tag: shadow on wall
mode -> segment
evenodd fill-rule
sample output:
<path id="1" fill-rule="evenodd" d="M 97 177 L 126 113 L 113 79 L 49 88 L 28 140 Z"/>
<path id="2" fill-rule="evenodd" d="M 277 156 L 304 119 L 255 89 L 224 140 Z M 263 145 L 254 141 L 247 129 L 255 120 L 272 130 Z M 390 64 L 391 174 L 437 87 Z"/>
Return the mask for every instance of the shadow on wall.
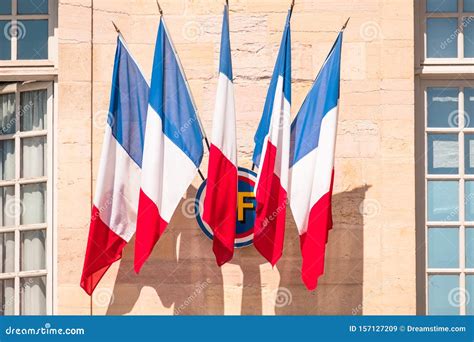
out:
<path id="1" fill-rule="evenodd" d="M 216 264 L 212 250 L 212 242 L 205 237 L 192 214 L 192 204 L 197 190 L 191 187 L 174 216 L 169 226 L 139 276 L 133 272 L 133 239 L 124 252 L 113 291 L 113 300 L 107 310 L 107 315 L 121 315 L 130 313 L 143 314 L 208 315 L 236 314 L 249 315 L 275 314 L 280 315 L 362 315 L 363 273 L 363 217 L 359 209 L 369 186 L 363 186 L 353 190 L 333 195 L 334 229 L 330 232 L 326 258 L 325 276 L 321 277 L 316 291 L 308 292 L 302 283 L 300 275 L 301 260 L 298 234 L 293 219 L 288 210 L 284 253 L 282 258 L 273 270 L 252 246 L 236 250 L 233 260 L 221 270 Z"/>

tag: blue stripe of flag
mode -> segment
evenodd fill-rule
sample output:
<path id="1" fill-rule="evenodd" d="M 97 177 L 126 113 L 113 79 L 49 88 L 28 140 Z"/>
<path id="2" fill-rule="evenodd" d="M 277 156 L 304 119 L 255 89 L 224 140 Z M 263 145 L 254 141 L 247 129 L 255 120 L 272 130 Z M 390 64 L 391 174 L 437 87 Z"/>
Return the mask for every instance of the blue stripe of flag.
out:
<path id="1" fill-rule="evenodd" d="M 343 35 L 341 31 L 322 68 L 295 119 L 292 124 L 291 129 L 291 143 L 290 168 L 305 156 L 318 147 L 322 120 L 328 112 L 337 106 L 340 93 L 340 67 L 341 61 L 342 39 Z"/>
<path id="2" fill-rule="evenodd" d="M 233 79 L 232 65 L 231 52 L 230 40 L 229 23 L 229 10 L 227 5 L 225 5 L 223 17 L 222 31 L 220 53 L 220 61 L 219 72 L 227 76 L 227 77 L 231 82 Z"/>
<path id="3" fill-rule="evenodd" d="M 154 58 L 151 86 L 149 100 L 149 104 L 158 114 L 162 120 L 163 128 L 163 133 L 187 155 L 198 168 L 203 158 L 203 136 L 195 109 L 183 75 L 169 37 L 162 19 L 161 18 L 159 27 Z"/>
<path id="4" fill-rule="evenodd" d="M 145 129 L 148 105 L 149 86 L 140 69 L 119 37 L 118 37 L 114 65 L 111 95 L 108 118 L 108 124 L 112 130 L 112 134 L 118 142 L 125 150 L 138 166 L 141 167 L 142 163 Z"/>
<path id="5" fill-rule="evenodd" d="M 290 25 L 291 13 L 289 12 L 287 17 L 284 31 L 276 63 L 267 95 L 261 120 L 254 138 L 255 146 L 253 157 L 253 163 L 258 166 L 260 165 L 260 159 L 265 138 L 268 133 L 272 115 L 276 89 L 279 76 L 282 76 L 284 81 L 283 90 L 284 95 L 288 102 L 291 103 L 291 32 Z"/>

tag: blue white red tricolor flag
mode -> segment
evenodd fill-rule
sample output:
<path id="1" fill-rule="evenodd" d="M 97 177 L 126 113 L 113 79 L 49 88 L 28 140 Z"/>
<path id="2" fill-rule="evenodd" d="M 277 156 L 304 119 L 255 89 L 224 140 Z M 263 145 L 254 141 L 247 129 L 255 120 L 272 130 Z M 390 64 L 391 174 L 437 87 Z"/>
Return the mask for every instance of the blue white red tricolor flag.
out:
<path id="1" fill-rule="evenodd" d="M 120 35 L 117 44 L 113 74 L 111 97 L 108 117 L 102 150 L 95 195 L 93 203 L 91 223 L 81 282 L 81 287 L 90 295 L 112 263 L 120 259 L 122 255 L 122 250 L 135 233 L 138 205 L 143 154 L 143 142 L 148 104 L 149 86 L 137 64 L 131 55 Z"/>
<path id="2" fill-rule="evenodd" d="M 303 261 L 302 266 L 302 279 L 308 289 L 312 290 L 317 287 L 318 279 L 324 272 L 325 250 L 329 231 L 332 227 L 332 212 L 331 203 L 334 173 L 334 161 L 340 88 L 340 70 L 343 33 L 341 31 L 322 68 L 291 127 L 290 192 L 290 206 L 299 232 L 301 249 Z"/>
<path id="3" fill-rule="evenodd" d="M 262 117 L 254 140 L 256 144 L 253 159 L 255 165 L 259 167 L 256 189 L 256 198 L 257 202 L 254 232 L 254 244 L 258 251 L 274 266 L 282 254 L 285 226 L 288 180 L 290 140 L 290 114 L 291 92 L 291 49 L 290 26 L 291 12 L 289 10 L 278 56 L 266 100 Z"/>
<path id="4" fill-rule="evenodd" d="M 140 196 L 139 200 L 134 264 L 135 270 L 138 273 L 152 251 L 154 246 L 165 230 L 175 210 L 196 174 L 203 157 L 203 135 L 198 117 L 182 70 L 166 28 L 163 18 L 161 18 L 157 37 L 154 59 L 144 145 Z"/>
<path id="5" fill-rule="evenodd" d="M 213 231 L 213 249 L 217 263 L 220 266 L 231 260 L 234 252 L 234 242 L 236 233 L 238 177 L 236 133 L 236 122 L 231 54 L 229 27 L 229 13 L 228 6 L 225 6 L 223 19 L 221 43 L 219 76 L 215 109 L 213 120 L 213 129 L 209 160 L 208 176 L 204 204 L 203 220 L 207 222 Z"/>

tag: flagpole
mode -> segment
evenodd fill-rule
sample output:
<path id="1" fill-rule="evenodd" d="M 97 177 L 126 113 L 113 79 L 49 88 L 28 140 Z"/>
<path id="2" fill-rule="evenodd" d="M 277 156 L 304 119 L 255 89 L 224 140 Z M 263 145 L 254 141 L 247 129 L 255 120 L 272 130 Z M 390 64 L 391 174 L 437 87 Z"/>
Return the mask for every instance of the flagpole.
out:
<path id="1" fill-rule="evenodd" d="M 193 95 L 190 88 L 189 82 L 184 71 L 181 61 L 177 52 L 171 36 L 170 36 L 164 19 L 163 12 L 157 0 L 156 1 L 160 14 L 162 18 L 164 28 L 170 41 L 170 44 L 177 61 L 181 73 L 184 79 L 188 93 L 189 93 L 193 107 L 196 113 L 196 117 L 198 121 L 199 125 L 205 141 L 208 151 L 210 151 L 210 146 L 207 135 L 201 120 L 199 114 Z"/>
<path id="2" fill-rule="evenodd" d="M 291 20 L 291 18 L 295 4 L 295 0 L 292 0 L 289 11 L 290 18 Z M 256 167 L 256 164 L 254 163 L 252 163 L 252 167 L 251 170 L 254 171 Z M 225 0 L 227 1 L 229 0 Z"/>
<path id="3" fill-rule="evenodd" d="M 111 21 L 118 35 L 123 41 L 125 44 L 126 46 L 127 44 L 127 43 L 121 31 L 115 23 L 114 21 Z"/>
<path id="4" fill-rule="evenodd" d="M 343 32 L 346 28 L 351 18 L 352 17 L 348 17 L 348 18 L 343 26 L 340 31 Z"/>
<path id="5" fill-rule="evenodd" d="M 163 12 L 158 0 L 156 0 L 156 3 L 161 17 L 162 15 L 163 17 Z"/>
<path id="6" fill-rule="evenodd" d="M 293 13 L 293 9 L 295 5 L 295 0 L 292 0 L 292 2 L 290 8 L 290 18 L 292 14 Z"/>

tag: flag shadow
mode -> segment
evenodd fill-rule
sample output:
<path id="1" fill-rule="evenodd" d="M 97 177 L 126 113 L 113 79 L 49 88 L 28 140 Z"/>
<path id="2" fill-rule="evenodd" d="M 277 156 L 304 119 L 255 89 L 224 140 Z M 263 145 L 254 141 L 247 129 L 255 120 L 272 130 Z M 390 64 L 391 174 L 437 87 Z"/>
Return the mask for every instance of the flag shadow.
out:
<path id="1" fill-rule="evenodd" d="M 275 305 L 276 315 L 363 315 L 363 267 L 364 241 L 363 237 L 364 217 L 361 211 L 362 204 L 370 185 L 365 185 L 354 189 L 333 195 L 333 228 L 330 232 L 326 251 L 325 272 L 319 279 L 318 286 L 315 291 L 307 291 L 301 281 L 301 259 L 298 232 L 294 229 L 287 229 L 283 256 L 278 265 L 280 276 L 280 284 Z M 291 295 L 291 299 L 286 300 L 287 293 Z"/>
<path id="2" fill-rule="evenodd" d="M 165 232 L 155 247 L 153 252 L 143 267 L 139 275 L 134 274 L 133 268 L 134 238 L 124 251 L 114 287 L 113 296 L 113 302 L 108 306 L 107 315 L 120 315 L 132 313 L 143 314 L 200 315 L 220 315 L 224 314 L 222 275 L 216 264 L 212 250 L 212 243 L 200 230 L 195 219 L 193 205 L 197 189 L 191 186 L 182 200 Z M 132 287 L 132 291 L 125 290 Z"/>
<path id="3" fill-rule="evenodd" d="M 233 260 L 221 270 L 216 264 L 212 250 L 212 242 L 202 233 L 190 208 L 197 192 L 193 186 L 189 188 L 186 197 L 181 202 L 166 231 L 139 275 L 133 272 L 133 255 L 134 239 L 125 249 L 113 289 L 113 298 L 107 310 L 107 315 L 140 314 L 210 315 L 234 314 L 251 315 L 347 315 L 362 314 L 363 268 L 363 216 L 359 208 L 370 185 L 333 195 L 334 228 L 330 231 L 326 257 L 325 274 L 321 277 L 316 291 L 307 291 L 302 282 L 300 274 L 301 260 L 298 234 L 291 213 L 288 209 L 284 255 L 273 270 L 252 246 L 236 250 Z"/>

